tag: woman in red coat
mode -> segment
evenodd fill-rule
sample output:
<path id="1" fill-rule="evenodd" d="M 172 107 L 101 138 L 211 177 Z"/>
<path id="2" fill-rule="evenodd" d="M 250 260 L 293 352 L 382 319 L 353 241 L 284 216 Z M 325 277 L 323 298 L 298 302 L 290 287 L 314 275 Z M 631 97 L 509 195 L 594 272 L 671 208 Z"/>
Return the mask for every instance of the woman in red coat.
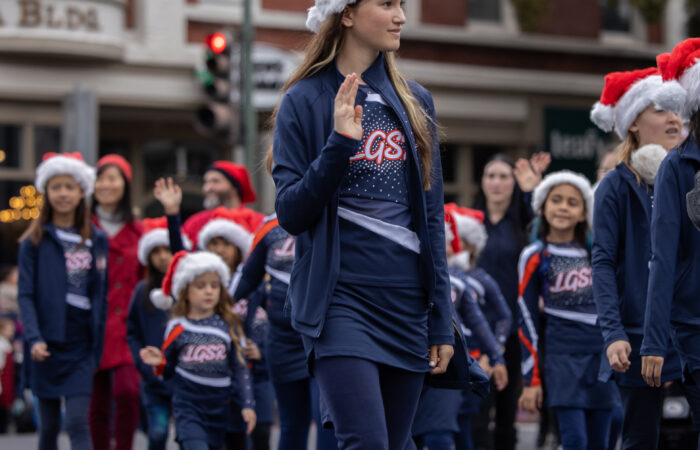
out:
<path id="1" fill-rule="evenodd" d="M 94 450 L 109 450 L 113 429 L 117 450 L 130 450 L 139 418 L 140 376 L 135 366 L 127 343 L 126 332 L 126 321 L 132 292 L 140 277 L 141 268 L 137 256 L 137 245 L 142 232 L 141 223 L 134 219 L 131 209 L 130 188 L 132 174 L 130 164 L 118 154 L 108 154 L 97 162 L 97 177 L 93 202 L 93 221 L 109 236 L 108 287 L 108 305 L 104 349 L 100 366 L 95 374 L 92 400 L 90 410 L 90 425 Z M 113 416 L 114 426 L 110 425 Z M 113 410 L 112 400 L 116 406 Z"/>

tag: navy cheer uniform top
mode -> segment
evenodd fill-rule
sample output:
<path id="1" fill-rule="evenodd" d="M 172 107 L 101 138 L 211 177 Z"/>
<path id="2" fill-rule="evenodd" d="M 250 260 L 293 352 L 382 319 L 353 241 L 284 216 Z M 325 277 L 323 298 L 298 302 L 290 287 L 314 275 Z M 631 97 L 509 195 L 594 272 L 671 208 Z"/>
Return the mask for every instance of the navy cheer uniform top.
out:
<path id="1" fill-rule="evenodd" d="M 548 406 L 593 409 L 609 409 L 617 405 L 616 388 L 612 382 L 599 382 L 597 377 L 603 350 L 601 333 L 598 325 L 592 286 L 591 266 L 587 250 L 577 243 L 555 244 L 536 241 L 522 251 L 518 266 L 520 281 L 519 291 L 520 323 L 519 335 L 523 349 L 521 368 L 525 387 L 541 385 L 538 360 L 538 335 L 539 297 L 544 299 L 544 312 L 547 316 L 546 329 L 546 357 L 544 367 Z"/>
<path id="2" fill-rule="evenodd" d="M 304 379 L 309 376 L 306 364 L 306 357 L 300 334 L 292 328 L 290 317 L 284 313 L 284 308 L 292 265 L 294 260 L 295 239 L 280 226 L 275 215 L 266 218 L 256 235 L 248 258 L 243 266 L 241 278 L 233 296 L 236 300 L 247 297 L 262 283 L 266 273 L 270 275 L 269 290 L 265 306 L 268 315 L 269 325 L 265 347 L 271 378 L 276 383 L 287 383 Z"/>
<path id="3" fill-rule="evenodd" d="M 340 243 L 340 272 L 327 315 L 325 327 L 319 339 L 313 343 L 316 358 L 335 356 L 354 356 L 416 372 L 427 372 L 428 326 L 427 301 L 422 279 L 419 260 L 420 240 L 413 229 L 408 192 L 408 162 L 407 140 L 401 125 L 382 97 L 366 85 L 360 85 L 360 92 L 365 98 L 363 104 L 363 135 L 350 161 L 341 185 L 338 210 Z"/>
<path id="4" fill-rule="evenodd" d="M 226 425 L 231 420 L 229 404 L 232 400 L 245 408 L 255 409 L 251 380 L 247 367 L 239 361 L 229 331 L 229 326 L 219 315 L 215 314 L 207 318 L 195 320 L 179 317 L 169 321 L 163 346 L 164 363 L 155 370 L 166 378 L 173 377 L 173 394 L 172 404 L 176 427 L 176 435 L 179 442 L 187 440 L 205 440 L 212 446 L 219 446 L 223 444 Z"/>

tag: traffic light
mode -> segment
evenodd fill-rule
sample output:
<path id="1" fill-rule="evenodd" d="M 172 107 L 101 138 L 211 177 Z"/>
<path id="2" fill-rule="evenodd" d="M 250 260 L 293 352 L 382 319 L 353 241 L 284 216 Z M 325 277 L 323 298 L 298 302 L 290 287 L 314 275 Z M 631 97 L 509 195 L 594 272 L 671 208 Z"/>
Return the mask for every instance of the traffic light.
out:
<path id="1" fill-rule="evenodd" d="M 209 34 L 205 40 L 206 48 L 204 68 L 197 72 L 207 97 L 207 103 L 196 110 L 195 117 L 195 122 L 201 130 L 208 134 L 223 138 L 231 137 L 234 126 L 234 118 L 237 112 L 233 110 L 231 99 L 233 93 L 232 78 L 234 74 L 232 70 L 232 44 L 230 34 L 223 32 Z"/>

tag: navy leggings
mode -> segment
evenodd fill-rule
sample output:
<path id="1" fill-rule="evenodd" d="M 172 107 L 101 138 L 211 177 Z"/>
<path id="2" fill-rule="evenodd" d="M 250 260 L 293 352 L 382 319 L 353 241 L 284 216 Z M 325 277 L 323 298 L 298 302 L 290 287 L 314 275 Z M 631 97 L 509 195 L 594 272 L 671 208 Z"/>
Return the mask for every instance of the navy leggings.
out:
<path id="1" fill-rule="evenodd" d="M 65 397 L 65 429 L 69 436 L 72 450 L 92 450 L 92 445 L 89 424 L 89 411 L 91 396 Z M 56 450 L 58 435 L 61 429 L 61 399 L 39 399 L 39 426 L 40 430 L 39 437 L 39 450 Z"/>
<path id="2" fill-rule="evenodd" d="M 609 444 L 610 436 L 610 427 L 612 416 L 612 409 L 607 409 L 558 408 L 557 409 L 557 415 L 562 443 L 563 450 L 606 450 Z"/>
<path id="3" fill-rule="evenodd" d="M 334 426 L 340 449 L 402 450 L 415 448 L 410 434 L 424 380 L 425 374 L 412 372 L 372 362 L 364 359 L 349 357 L 329 357 L 316 360 L 314 370 L 322 395 L 328 407 Z"/>
<path id="4" fill-rule="evenodd" d="M 280 437 L 278 450 L 306 450 L 311 419 L 316 422 L 317 430 L 317 440 L 316 449 L 321 450 L 334 450 L 339 448 L 332 429 L 322 429 L 319 408 L 319 390 L 316 381 L 312 378 L 306 378 L 301 380 L 285 383 L 274 383 L 280 420 Z"/>

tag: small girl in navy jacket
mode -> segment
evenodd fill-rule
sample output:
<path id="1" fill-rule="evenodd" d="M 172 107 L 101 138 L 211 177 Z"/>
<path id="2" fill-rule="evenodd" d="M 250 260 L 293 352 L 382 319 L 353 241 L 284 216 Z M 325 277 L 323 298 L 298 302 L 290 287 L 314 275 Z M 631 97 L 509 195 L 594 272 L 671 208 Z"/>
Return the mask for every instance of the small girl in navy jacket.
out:
<path id="1" fill-rule="evenodd" d="M 185 450 L 196 449 L 219 448 L 223 445 L 227 422 L 236 419 L 230 416 L 230 402 L 236 401 L 243 406 L 241 413 L 250 433 L 255 425 L 254 401 L 250 376 L 242 354 L 241 341 L 243 337 L 240 320 L 231 312 L 231 302 L 225 288 L 230 279 L 229 270 L 220 257 L 208 252 L 188 253 L 182 250 L 174 256 L 163 283 L 163 289 L 151 292 L 151 297 L 173 297 L 177 300 L 172 309 L 172 318 L 168 323 L 162 350 L 150 345 L 141 349 L 140 356 L 144 363 L 156 367 L 156 373 L 173 379 L 173 414 L 175 418 L 177 439 Z M 232 399 L 232 385 L 234 386 L 236 399 Z"/>
<path id="2" fill-rule="evenodd" d="M 589 181 L 582 176 L 568 171 L 561 171 L 549 174 L 533 192 L 533 210 L 540 214 L 539 240 L 524 249 L 519 260 L 520 287 L 519 291 L 520 321 L 519 335 L 521 340 L 523 356 L 521 365 L 524 387 L 519 403 L 521 407 L 533 413 L 542 407 L 542 392 L 538 360 L 538 336 L 539 298 L 543 298 L 547 321 L 545 329 L 546 339 L 545 383 L 547 387 L 547 406 L 556 408 L 562 442 L 563 450 L 592 448 L 603 449 L 608 446 L 612 409 L 618 404 L 616 388 L 612 382 L 600 382 L 597 378 L 602 352 L 602 342 L 592 289 L 590 260 L 586 245 L 586 233 L 592 216 L 593 194 Z"/>
<path id="3" fill-rule="evenodd" d="M 108 244 L 106 236 L 91 224 L 85 198 L 91 194 L 95 179 L 95 170 L 85 164 L 80 154 L 55 154 L 49 153 L 37 168 L 35 186 L 44 197 L 39 218 L 35 220 L 22 238 L 19 250 L 19 270 L 18 297 L 22 322 L 24 326 L 26 343 L 30 350 L 30 387 L 39 400 L 40 430 L 39 449 L 55 448 L 61 425 L 61 398 L 65 399 L 65 427 L 69 435 L 73 449 L 87 450 L 92 448 L 88 419 L 93 374 L 101 360 L 106 312 L 106 296 Z"/>
<path id="4" fill-rule="evenodd" d="M 140 263 L 147 268 L 146 278 L 138 283 L 132 297 L 127 322 L 127 339 L 136 367 L 141 375 L 141 400 L 146 413 L 147 432 L 150 450 L 165 449 L 168 435 L 172 390 L 171 385 L 155 375 L 152 368 L 140 360 L 139 353 L 142 348 L 148 346 L 161 347 L 168 320 L 168 311 L 155 307 L 150 298 L 151 291 L 159 289 L 172 259 L 172 254 L 170 250 L 166 218 L 162 217 L 157 219 L 144 219 L 142 223 L 144 232 L 138 243 L 138 258 Z"/>

